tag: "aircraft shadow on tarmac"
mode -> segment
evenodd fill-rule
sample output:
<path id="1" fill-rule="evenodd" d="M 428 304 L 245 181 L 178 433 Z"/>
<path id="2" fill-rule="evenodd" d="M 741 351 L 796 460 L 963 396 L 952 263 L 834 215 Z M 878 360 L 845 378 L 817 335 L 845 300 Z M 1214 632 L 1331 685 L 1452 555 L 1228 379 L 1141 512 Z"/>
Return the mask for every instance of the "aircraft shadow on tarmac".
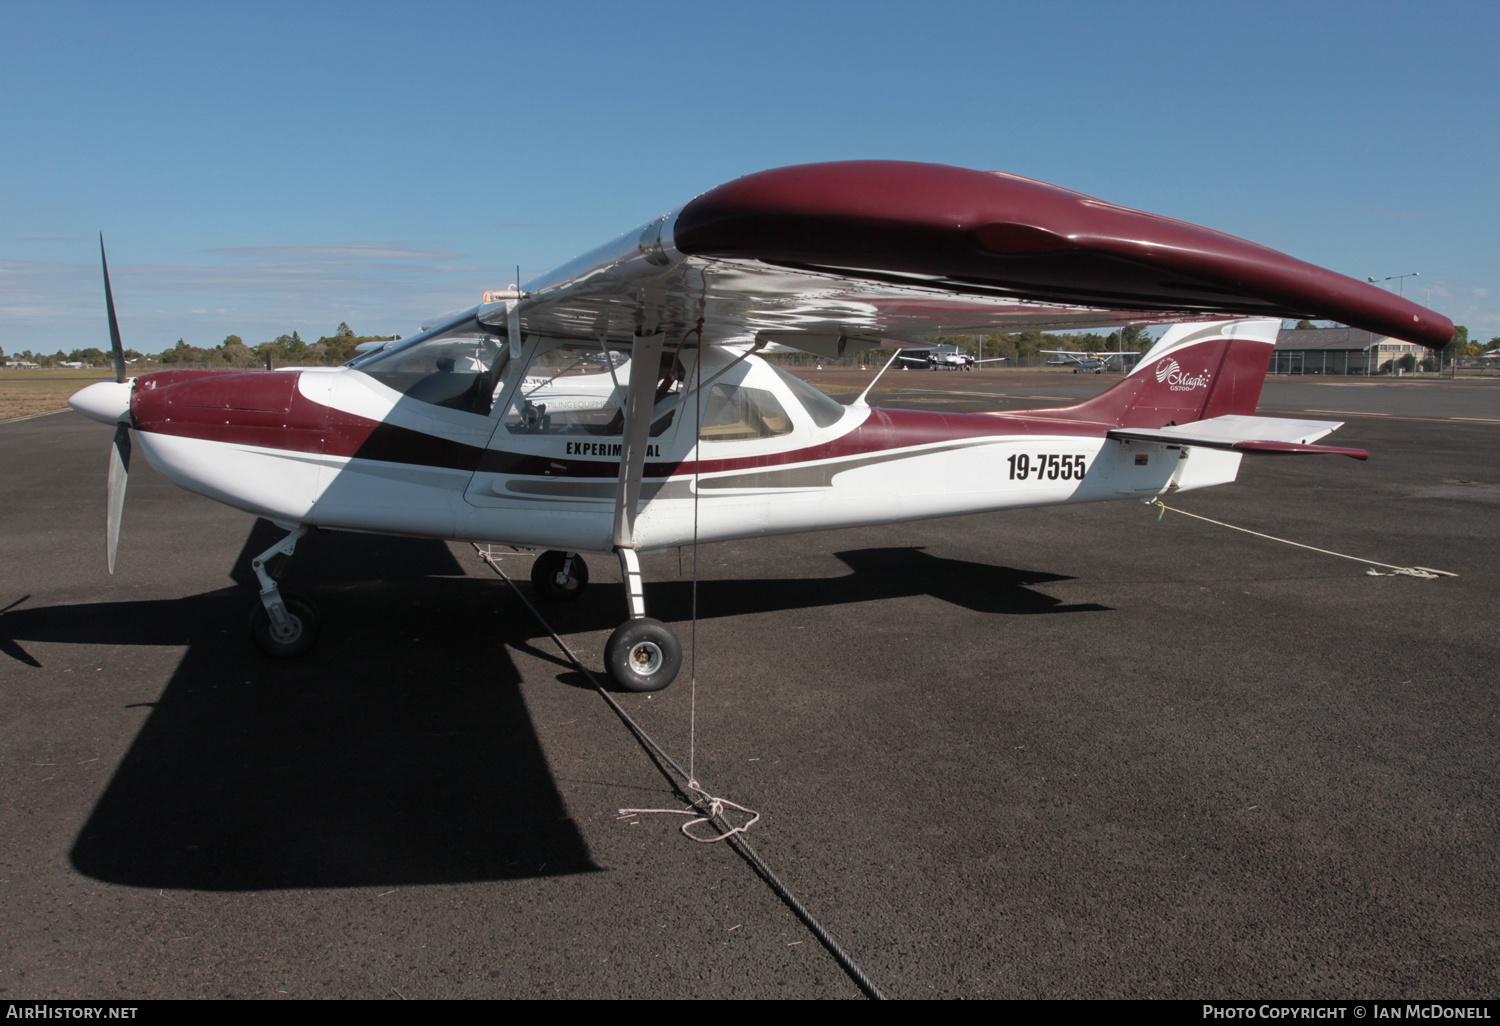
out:
<path id="1" fill-rule="evenodd" d="M 700 579 L 697 608 L 700 620 L 927 596 L 978 612 L 1002 615 L 1024 615 L 1108 611 L 1110 607 L 1091 603 L 1069 604 L 1033 589 L 1036 585 L 1073 579 L 1065 576 L 932 556 L 919 546 L 841 551 L 833 554 L 850 568 L 851 574 L 826 578 Z M 622 585 L 593 585 L 587 597 L 576 604 L 546 605 L 544 614 L 561 634 L 611 629 L 618 625 L 625 603 Z M 657 619 L 679 623 L 692 617 L 692 582 L 688 580 L 649 580 L 646 591 L 648 613 Z"/>
<path id="2" fill-rule="evenodd" d="M 284 584 L 316 596 L 329 622 L 317 649 L 299 660 L 268 660 L 251 649 L 246 628 L 255 590 L 248 562 L 280 534 L 262 520 L 249 535 L 231 575 L 239 585 L 183 599 L 28 609 L 16 602 L 0 619 L 0 651 L 32 666 L 40 665 L 21 640 L 80 644 L 185 646 L 185 655 L 77 838 L 71 854 L 76 869 L 98 879 L 132 886 L 220 890 L 419 884 L 558 875 L 598 870 L 559 797 L 525 707 L 506 645 L 529 648 L 540 629 L 500 582 L 467 577 L 442 542 L 345 534 L 312 536 L 303 543 Z M 838 553 L 853 573 L 832 579 L 701 581 L 699 616 L 725 616 L 929 594 L 971 609 L 1008 615 L 1099 610 L 1098 605 L 1064 605 L 1028 586 L 1068 578 L 934 557 L 915 547 Z M 604 584 L 579 603 L 547 609 L 562 632 L 613 629 L 625 605 L 621 585 Z M 691 582 L 659 581 L 647 587 L 651 612 L 665 621 L 690 617 Z"/>

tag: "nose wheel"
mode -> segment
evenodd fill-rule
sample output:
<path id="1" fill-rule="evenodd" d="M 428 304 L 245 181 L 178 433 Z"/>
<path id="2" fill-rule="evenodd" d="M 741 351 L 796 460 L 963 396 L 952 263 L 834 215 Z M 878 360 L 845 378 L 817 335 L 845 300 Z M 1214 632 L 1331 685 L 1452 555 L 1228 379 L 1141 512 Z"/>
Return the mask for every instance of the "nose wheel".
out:
<path id="1" fill-rule="evenodd" d="M 297 595 L 280 595 L 280 600 L 284 608 L 285 622 L 279 631 L 263 604 L 257 603 L 252 612 L 251 625 L 252 640 L 260 651 L 274 658 L 290 658 L 304 654 L 316 644 L 320 627 L 320 618 L 315 606 Z"/>

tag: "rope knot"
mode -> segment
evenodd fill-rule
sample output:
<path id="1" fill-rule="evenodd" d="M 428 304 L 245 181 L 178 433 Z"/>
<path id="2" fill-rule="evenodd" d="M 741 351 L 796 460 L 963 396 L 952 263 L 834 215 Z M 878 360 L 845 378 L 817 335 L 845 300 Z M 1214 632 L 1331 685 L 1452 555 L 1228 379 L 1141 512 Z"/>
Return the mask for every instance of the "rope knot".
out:
<path id="1" fill-rule="evenodd" d="M 645 814 L 661 814 L 693 817 L 680 828 L 683 835 L 696 842 L 705 844 L 716 843 L 747 831 L 761 818 L 761 813 L 723 798 L 711 795 L 690 779 L 687 786 L 698 795 L 687 810 L 671 809 L 618 809 L 620 816 L 631 816 Z M 717 820 L 729 827 L 725 831 L 710 837 L 704 837 L 694 833 L 692 828 Z M 726 808 L 751 816 L 747 822 L 737 825 L 725 815 Z"/>

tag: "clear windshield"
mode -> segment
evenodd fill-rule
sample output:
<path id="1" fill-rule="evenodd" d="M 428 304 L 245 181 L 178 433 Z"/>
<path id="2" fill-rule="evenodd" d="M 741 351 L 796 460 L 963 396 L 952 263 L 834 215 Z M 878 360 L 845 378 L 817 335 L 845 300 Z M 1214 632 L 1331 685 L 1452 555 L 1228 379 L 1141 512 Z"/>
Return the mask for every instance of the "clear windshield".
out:
<path id="1" fill-rule="evenodd" d="M 378 354 L 358 365 L 361 371 L 410 398 L 451 409 L 488 416 L 508 359 L 507 349 L 491 335 L 467 334 L 435 337 L 388 354 Z"/>

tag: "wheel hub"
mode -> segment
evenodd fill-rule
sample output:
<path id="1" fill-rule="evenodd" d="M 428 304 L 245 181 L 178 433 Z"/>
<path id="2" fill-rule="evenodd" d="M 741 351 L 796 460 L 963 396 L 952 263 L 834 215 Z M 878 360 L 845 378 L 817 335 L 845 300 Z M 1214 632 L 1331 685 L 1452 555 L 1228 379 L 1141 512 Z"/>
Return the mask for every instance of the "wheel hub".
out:
<path id="1" fill-rule="evenodd" d="M 660 669 L 664 658 L 661 648 L 653 641 L 642 641 L 633 646 L 629 651 L 628 664 L 632 672 L 644 677 L 649 677 Z"/>

